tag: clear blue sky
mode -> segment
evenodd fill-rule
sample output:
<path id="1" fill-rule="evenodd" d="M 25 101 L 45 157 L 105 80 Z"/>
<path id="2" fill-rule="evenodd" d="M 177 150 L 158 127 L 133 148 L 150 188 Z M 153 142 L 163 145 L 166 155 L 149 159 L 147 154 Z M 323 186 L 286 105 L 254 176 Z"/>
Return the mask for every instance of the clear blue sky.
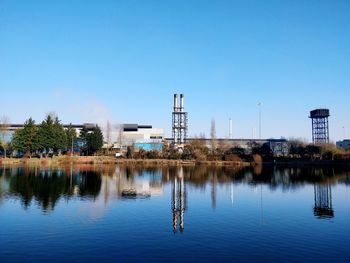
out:
<path id="1" fill-rule="evenodd" d="M 186 109 L 189 113 L 190 136 L 203 132 L 209 136 L 211 118 L 215 118 L 218 137 L 228 136 L 229 116 L 234 120 L 234 138 L 251 138 L 253 127 L 258 128 L 258 102 L 262 101 L 262 137 L 298 137 L 311 140 L 311 123 L 308 117 L 309 110 L 319 107 L 329 107 L 331 111 L 330 130 L 332 140 L 342 139 L 344 131 L 350 138 L 350 1 L 345 0 L 315 1 L 236 1 L 232 0 L 166 1 L 129 0 L 121 1 L 30 1 L 0 0 L 0 76 L 1 106 L 0 115 L 7 115 L 12 122 L 23 122 L 30 116 L 41 122 L 47 112 L 55 111 L 64 123 L 104 122 L 108 119 L 121 123 L 143 123 L 165 128 L 168 136 L 170 132 L 173 92 L 186 94 Z"/>

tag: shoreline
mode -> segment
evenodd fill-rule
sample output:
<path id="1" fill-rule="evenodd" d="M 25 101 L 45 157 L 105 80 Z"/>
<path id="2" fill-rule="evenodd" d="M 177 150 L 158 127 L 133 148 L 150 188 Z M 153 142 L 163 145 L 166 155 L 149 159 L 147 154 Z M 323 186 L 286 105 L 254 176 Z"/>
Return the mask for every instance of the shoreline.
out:
<path id="1" fill-rule="evenodd" d="M 0 159 L 0 165 L 69 165 L 90 164 L 103 165 L 101 164 L 112 165 L 142 165 L 177 166 L 191 166 L 202 165 L 223 167 L 224 166 L 247 167 L 252 166 L 252 163 L 248 162 L 228 161 L 207 161 L 185 160 L 157 159 L 116 159 L 115 157 L 103 156 L 58 156 L 60 157 L 46 158 L 12 158 Z"/>
<path id="2" fill-rule="evenodd" d="M 342 161 L 336 160 L 332 161 L 312 160 L 299 160 L 291 159 L 291 160 L 259 162 L 233 161 L 209 161 L 187 160 L 156 159 L 116 159 L 115 157 L 107 156 L 56 156 L 52 158 L 0 158 L 0 165 L 74 165 L 84 164 L 107 165 L 132 165 L 155 166 L 153 165 L 162 166 L 198 166 L 200 165 L 222 167 L 251 167 L 259 165 L 268 166 L 278 166 L 282 167 L 287 166 L 336 166 L 341 166 L 350 167 L 350 161 Z"/>

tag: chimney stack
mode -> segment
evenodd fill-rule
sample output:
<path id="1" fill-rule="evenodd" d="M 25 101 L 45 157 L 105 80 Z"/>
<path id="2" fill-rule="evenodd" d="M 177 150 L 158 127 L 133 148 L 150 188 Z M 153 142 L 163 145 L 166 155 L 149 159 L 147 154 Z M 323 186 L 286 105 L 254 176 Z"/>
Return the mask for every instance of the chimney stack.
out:
<path id="1" fill-rule="evenodd" d="M 184 94 L 180 94 L 180 111 L 183 112 L 184 112 Z"/>
<path id="2" fill-rule="evenodd" d="M 176 94 L 174 94 L 174 112 L 177 112 L 178 108 L 178 95 Z"/>

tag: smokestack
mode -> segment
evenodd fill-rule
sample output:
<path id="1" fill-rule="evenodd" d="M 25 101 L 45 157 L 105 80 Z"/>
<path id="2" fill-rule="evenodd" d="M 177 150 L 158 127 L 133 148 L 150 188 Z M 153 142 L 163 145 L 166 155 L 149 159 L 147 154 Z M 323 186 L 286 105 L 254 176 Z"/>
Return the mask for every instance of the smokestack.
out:
<path id="1" fill-rule="evenodd" d="M 233 127 L 232 120 L 230 117 L 229 122 L 229 139 L 232 139 Z"/>
<path id="2" fill-rule="evenodd" d="M 177 112 L 178 108 L 178 95 L 176 94 L 174 94 L 174 112 Z"/>
<path id="3" fill-rule="evenodd" d="M 183 112 L 184 110 L 184 94 L 180 94 L 180 111 Z"/>

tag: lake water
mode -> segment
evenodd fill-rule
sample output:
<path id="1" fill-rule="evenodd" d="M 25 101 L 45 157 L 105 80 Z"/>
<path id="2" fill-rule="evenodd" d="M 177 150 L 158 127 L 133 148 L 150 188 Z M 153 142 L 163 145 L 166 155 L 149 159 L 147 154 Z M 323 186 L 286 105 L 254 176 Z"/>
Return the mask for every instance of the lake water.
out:
<path id="1" fill-rule="evenodd" d="M 41 167 L 0 168 L 0 262 L 176 262 L 227 262 L 240 261 L 253 262 L 257 261 L 300 262 L 326 262 L 333 261 L 350 262 L 350 172 L 342 169 L 298 168 L 279 169 L 275 168 L 236 169 L 199 167 L 195 168 L 139 168 L 112 166 L 87 166 L 49 168 Z"/>

